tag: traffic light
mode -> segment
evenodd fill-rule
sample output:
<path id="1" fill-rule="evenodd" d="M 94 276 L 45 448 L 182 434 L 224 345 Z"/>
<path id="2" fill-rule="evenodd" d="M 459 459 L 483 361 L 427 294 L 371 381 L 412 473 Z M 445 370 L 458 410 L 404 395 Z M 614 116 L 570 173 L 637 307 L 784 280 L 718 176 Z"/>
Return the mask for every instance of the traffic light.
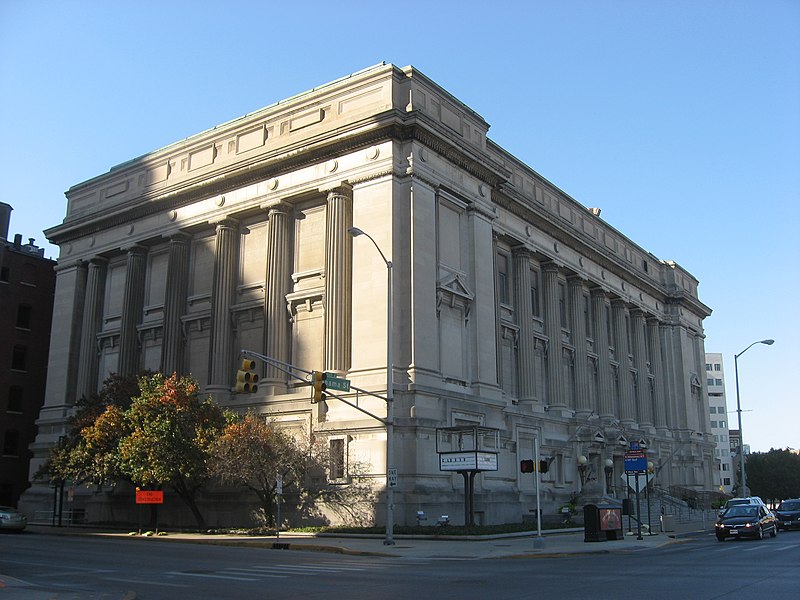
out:
<path id="1" fill-rule="evenodd" d="M 323 371 L 312 371 L 312 390 L 311 403 L 317 403 L 326 399 L 326 396 L 324 392 L 327 388 L 326 382 L 325 382 L 327 374 Z"/>
<path id="2" fill-rule="evenodd" d="M 520 471 L 523 473 L 534 473 L 534 462 L 532 459 L 520 460 Z"/>
<path id="3" fill-rule="evenodd" d="M 539 472 L 542 473 L 547 473 L 549 465 L 547 460 L 540 460 L 539 463 Z"/>
<path id="4" fill-rule="evenodd" d="M 240 368 L 237 372 L 235 388 L 235 393 L 256 393 L 258 388 L 257 384 L 259 377 L 254 371 L 256 364 L 254 360 L 247 359 L 243 359 Z"/>

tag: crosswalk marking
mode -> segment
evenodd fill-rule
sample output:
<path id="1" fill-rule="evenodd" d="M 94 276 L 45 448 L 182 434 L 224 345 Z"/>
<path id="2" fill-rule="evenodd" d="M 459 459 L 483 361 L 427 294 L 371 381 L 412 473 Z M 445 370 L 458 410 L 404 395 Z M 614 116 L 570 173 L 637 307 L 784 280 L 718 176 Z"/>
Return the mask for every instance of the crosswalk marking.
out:
<path id="1" fill-rule="evenodd" d="M 362 572 L 372 570 L 383 570 L 397 565 L 397 563 L 377 562 L 356 562 L 328 560 L 322 560 L 314 563 L 282 563 L 251 565 L 221 569 L 217 571 L 200 572 L 186 571 L 174 571 L 166 573 L 167 575 L 187 577 L 223 579 L 246 581 L 255 581 L 266 578 L 286 578 L 301 575 L 321 575 L 344 572 Z M 420 564 L 420 561 L 412 561 L 405 564 Z"/>

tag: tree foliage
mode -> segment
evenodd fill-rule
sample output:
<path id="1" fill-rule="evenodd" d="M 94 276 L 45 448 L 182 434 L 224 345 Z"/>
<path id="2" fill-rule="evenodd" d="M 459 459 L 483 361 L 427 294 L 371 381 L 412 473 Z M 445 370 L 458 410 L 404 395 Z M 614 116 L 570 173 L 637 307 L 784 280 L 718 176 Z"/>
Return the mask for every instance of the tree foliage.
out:
<path id="1" fill-rule="evenodd" d="M 131 404 L 133 398 L 139 394 L 139 377 L 111 374 L 104 382 L 99 392 L 88 397 L 82 397 L 76 404 L 72 415 L 68 420 L 66 434 L 51 451 L 49 459 L 36 476 L 48 475 L 52 481 L 72 480 L 77 484 L 90 484 L 99 485 L 112 484 L 126 477 L 120 470 L 116 454 L 116 445 L 123 434 L 122 416 Z M 141 377 L 151 376 L 152 372 L 143 372 Z"/>
<path id="2" fill-rule="evenodd" d="M 223 483 L 230 483 L 243 486 L 254 492 L 259 500 L 261 517 L 269 526 L 274 526 L 274 512 L 278 477 L 281 478 L 283 490 L 288 493 L 302 489 L 307 465 L 308 449 L 292 436 L 252 413 L 247 413 L 240 421 L 229 424 L 216 442 L 211 453 L 211 469 Z"/>
<path id="3" fill-rule="evenodd" d="M 783 499 L 800 497 L 800 455 L 788 449 L 772 449 L 766 453 L 756 453 L 748 455 L 745 462 L 747 484 L 753 495 L 757 495 L 766 501 L 778 501 Z"/>
<path id="4" fill-rule="evenodd" d="M 362 475 L 366 465 L 353 461 L 349 462 L 350 481 L 330 484 L 327 474 L 331 457 L 323 440 L 307 436 L 297 437 L 255 414 L 247 413 L 239 421 L 229 424 L 214 446 L 211 455 L 211 469 L 222 482 L 244 486 L 254 492 L 259 500 L 260 521 L 271 527 L 275 526 L 275 504 L 277 500 L 277 479 L 280 474 L 282 482 L 281 502 L 291 505 L 293 511 L 301 513 L 313 512 L 319 502 L 338 515 L 346 524 L 360 525 L 373 520 L 371 511 L 374 495 L 369 478 Z"/>
<path id="5" fill-rule="evenodd" d="M 130 480 L 139 485 L 154 488 L 169 485 L 191 510 L 200 528 L 205 528 L 205 522 L 196 502 L 197 493 L 211 477 L 207 462 L 208 452 L 226 424 L 226 413 L 210 399 L 200 400 L 198 384 L 192 378 L 173 376 L 166 378 L 160 373 L 139 380 L 140 392 L 124 415 L 124 433 L 117 446 L 120 469 Z"/>

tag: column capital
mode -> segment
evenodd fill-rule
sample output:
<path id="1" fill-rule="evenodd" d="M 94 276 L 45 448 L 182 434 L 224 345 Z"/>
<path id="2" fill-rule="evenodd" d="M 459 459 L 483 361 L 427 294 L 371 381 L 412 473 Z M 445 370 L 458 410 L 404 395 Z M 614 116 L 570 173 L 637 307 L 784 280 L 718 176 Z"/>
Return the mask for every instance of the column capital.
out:
<path id="1" fill-rule="evenodd" d="M 167 239 L 171 243 L 187 243 L 191 241 L 193 236 L 188 232 L 182 230 L 178 230 L 171 233 L 163 235 L 163 238 Z"/>
<path id="2" fill-rule="evenodd" d="M 209 220 L 208 223 L 215 226 L 216 231 L 219 231 L 223 229 L 234 229 L 239 227 L 240 221 L 227 215 L 211 220 Z"/>
<path id="3" fill-rule="evenodd" d="M 572 288 L 579 287 L 584 287 L 585 279 L 581 275 L 577 274 L 571 274 L 566 277 L 567 282 Z"/>
<path id="4" fill-rule="evenodd" d="M 129 255 L 143 255 L 147 253 L 148 249 L 147 247 L 139 243 L 136 243 L 120 248 Z"/>
<path id="5" fill-rule="evenodd" d="M 282 201 L 277 202 L 269 203 L 261 205 L 261 208 L 267 211 L 267 219 L 271 218 L 275 214 L 290 215 L 295 208 L 291 205 Z"/>
<path id="6" fill-rule="evenodd" d="M 559 265 L 552 261 L 546 261 L 541 264 L 542 270 L 547 273 L 559 273 Z"/>
<path id="7" fill-rule="evenodd" d="M 98 267 L 107 265 L 109 261 L 108 258 L 101 256 L 97 255 L 90 258 L 88 262 L 89 266 L 93 266 Z"/>
<path id="8" fill-rule="evenodd" d="M 328 187 L 319 188 L 320 192 L 325 193 L 329 199 L 336 196 L 343 197 L 352 198 L 353 194 L 353 186 L 348 182 L 342 181 Z"/>
<path id="9" fill-rule="evenodd" d="M 523 258 L 530 258 L 533 254 L 532 250 L 526 246 L 522 245 L 518 245 L 511 248 L 512 254 L 516 259 L 516 257 Z"/>

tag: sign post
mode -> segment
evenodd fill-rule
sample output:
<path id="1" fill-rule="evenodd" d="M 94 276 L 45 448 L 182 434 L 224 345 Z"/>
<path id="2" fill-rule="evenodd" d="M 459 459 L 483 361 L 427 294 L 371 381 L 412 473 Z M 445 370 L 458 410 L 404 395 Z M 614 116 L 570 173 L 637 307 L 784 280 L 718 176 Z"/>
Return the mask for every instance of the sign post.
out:
<path id="1" fill-rule="evenodd" d="M 279 471 L 276 475 L 276 513 L 277 511 L 276 520 L 276 539 L 279 539 L 280 527 L 280 510 L 282 491 L 282 475 Z"/>
<path id="2" fill-rule="evenodd" d="M 640 488 L 638 476 L 644 473 L 646 485 L 647 463 L 647 458 L 644 450 L 642 450 L 637 442 L 631 442 L 630 450 L 625 452 L 624 457 L 624 468 L 626 476 L 635 475 L 637 484 L 635 488 L 636 498 L 637 526 L 637 540 L 643 540 L 641 529 Z"/>
<path id="3" fill-rule="evenodd" d="M 164 493 L 160 490 L 142 490 L 137 486 L 135 493 L 135 500 L 137 505 L 148 504 L 154 506 L 155 516 L 155 527 L 156 535 L 158 532 L 158 505 L 163 504 L 164 498 Z M 139 519 L 139 534 L 141 534 L 141 518 Z M 139 516 L 141 517 L 141 513 L 139 511 Z"/>

